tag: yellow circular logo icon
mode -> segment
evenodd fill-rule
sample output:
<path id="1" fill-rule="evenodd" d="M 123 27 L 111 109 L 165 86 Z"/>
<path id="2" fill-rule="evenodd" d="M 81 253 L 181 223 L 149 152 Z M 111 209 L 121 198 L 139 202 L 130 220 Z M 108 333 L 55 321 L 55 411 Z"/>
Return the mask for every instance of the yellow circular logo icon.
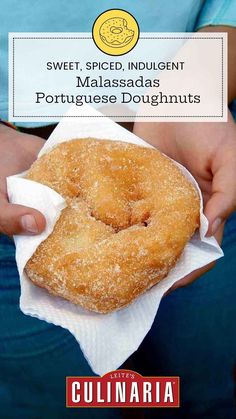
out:
<path id="1" fill-rule="evenodd" d="M 117 56 L 125 54 L 132 50 L 136 44 L 139 38 L 139 27 L 137 22 L 135 18 L 129 13 L 121 9 L 111 9 L 104 12 L 95 20 L 92 31 L 93 39 L 96 45 L 100 50 L 109 55 Z"/>

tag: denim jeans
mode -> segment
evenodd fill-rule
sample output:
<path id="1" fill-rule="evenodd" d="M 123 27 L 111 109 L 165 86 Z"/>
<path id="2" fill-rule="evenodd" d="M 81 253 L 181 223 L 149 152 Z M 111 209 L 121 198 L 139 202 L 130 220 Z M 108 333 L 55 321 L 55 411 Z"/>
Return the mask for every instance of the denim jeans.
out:
<path id="1" fill-rule="evenodd" d="M 187 287 L 177 290 L 163 299 L 152 327 L 139 349 L 133 356 L 134 368 L 143 375 L 176 375 L 180 376 L 181 388 L 181 409 L 160 409 L 157 413 L 150 409 L 145 412 L 145 419 L 149 418 L 210 419 L 236 419 L 235 401 L 236 389 L 235 377 L 236 373 L 236 214 L 234 214 L 226 224 L 222 246 L 225 254 L 224 258 L 220 259 L 212 270 Z"/>
<path id="2" fill-rule="evenodd" d="M 236 231 L 236 214 L 227 222 L 223 243 L 225 257 L 218 262 L 215 268 L 191 285 L 176 291 L 163 299 L 151 330 L 146 337 L 138 350 L 131 358 L 132 368 L 144 375 L 179 375 L 181 379 L 181 409 L 140 409 L 140 413 L 143 417 L 203 419 L 235 419 L 233 369 L 236 363 Z M 120 409 L 65 409 L 65 375 L 93 375 L 74 338 L 66 330 L 28 316 L 23 315 L 19 309 L 19 280 L 14 258 L 14 246 L 12 240 L 0 235 L 0 413 L 2 419 L 36 419 L 49 418 L 62 419 L 76 416 L 80 418 L 121 418 Z M 129 409 L 128 418 L 135 417 L 133 409 Z"/>
<path id="3" fill-rule="evenodd" d="M 0 419 L 61 419 L 74 417 L 85 418 L 120 418 L 120 409 L 66 409 L 65 404 L 65 377 L 74 375 L 89 376 L 94 375 L 74 338 L 67 330 L 25 315 L 19 310 L 19 299 L 20 291 L 18 274 L 14 258 L 14 246 L 12 241 L 6 237 L 0 235 Z"/>

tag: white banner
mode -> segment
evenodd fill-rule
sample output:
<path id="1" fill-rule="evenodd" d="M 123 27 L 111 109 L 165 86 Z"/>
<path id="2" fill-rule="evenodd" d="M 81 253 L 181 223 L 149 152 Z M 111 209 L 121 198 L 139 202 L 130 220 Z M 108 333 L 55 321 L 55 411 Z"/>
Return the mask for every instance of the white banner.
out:
<path id="1" fill-rule="evenodd" d="M 9 33 L 9 120 L 16 122 L 22 121 L 53 122 L 59 121 L 72 104 L 80 107 L 87 103 L 115 121 L 176 121 L 227 121 L 227 33 L 204 33 L 141 33 L 137 44 L 129 53 L 119 56 L 110 56 L 101 51 L 95 44 L 90 33 Z"/>

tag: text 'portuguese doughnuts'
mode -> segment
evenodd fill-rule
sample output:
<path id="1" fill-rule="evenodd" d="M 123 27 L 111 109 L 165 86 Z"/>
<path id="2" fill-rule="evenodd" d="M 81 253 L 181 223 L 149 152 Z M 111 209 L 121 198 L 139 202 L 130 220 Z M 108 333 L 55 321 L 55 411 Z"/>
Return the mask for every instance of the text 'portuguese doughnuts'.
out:
<path id="1" fill-rule="evenodd" d="M 106 313 L 125 307 L 146 290 L 164 278 L 175 264 L 186 244 L 199 225 L 199 196 L 192 184 L 185 178 L 178 167 L 169 159 L 156 150 L 117 141 L 99 140 L 89 138 L 69 141 L 62 143 L 40 158 L 33 164 L 26 177 L 46 185 L 55 190 L 65 198 L 67 204 L 55 226 L 53 232 L 38 248 L 26 265 L 27 276 L 36 284 L 87 309 L 98 312 Z"/>

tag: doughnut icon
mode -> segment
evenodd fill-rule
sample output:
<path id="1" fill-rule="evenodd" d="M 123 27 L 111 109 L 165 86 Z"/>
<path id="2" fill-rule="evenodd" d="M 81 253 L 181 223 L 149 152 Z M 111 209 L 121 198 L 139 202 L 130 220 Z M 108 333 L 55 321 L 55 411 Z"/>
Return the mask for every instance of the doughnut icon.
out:
<path id="1" fill-rule="evenodd" d="M 107 45 L 116 48 L 120 48 L 129 44 L 132 40 L 134 35 L 134 31 L 129 29 L 128 30 L 126 18 L 125 19 L 117 17 L 115 18 L 111 18 L 106 20 L 102 25 L 100 29 L 100 37 L 103 42 Z"/>
<path id="2" fill-rule="evenodd" d="M 122 55 L 127 53 L 133 49 L 137 42 L 139 38 L 139 27 L 137 22 L 133 16 L 126 11 L 119 9 L 112 9 L 104 12 L 95 20 L 92 33 L 93 35 L 93 39 L 97 47 L 103 52 L 109 55 Z"/>

